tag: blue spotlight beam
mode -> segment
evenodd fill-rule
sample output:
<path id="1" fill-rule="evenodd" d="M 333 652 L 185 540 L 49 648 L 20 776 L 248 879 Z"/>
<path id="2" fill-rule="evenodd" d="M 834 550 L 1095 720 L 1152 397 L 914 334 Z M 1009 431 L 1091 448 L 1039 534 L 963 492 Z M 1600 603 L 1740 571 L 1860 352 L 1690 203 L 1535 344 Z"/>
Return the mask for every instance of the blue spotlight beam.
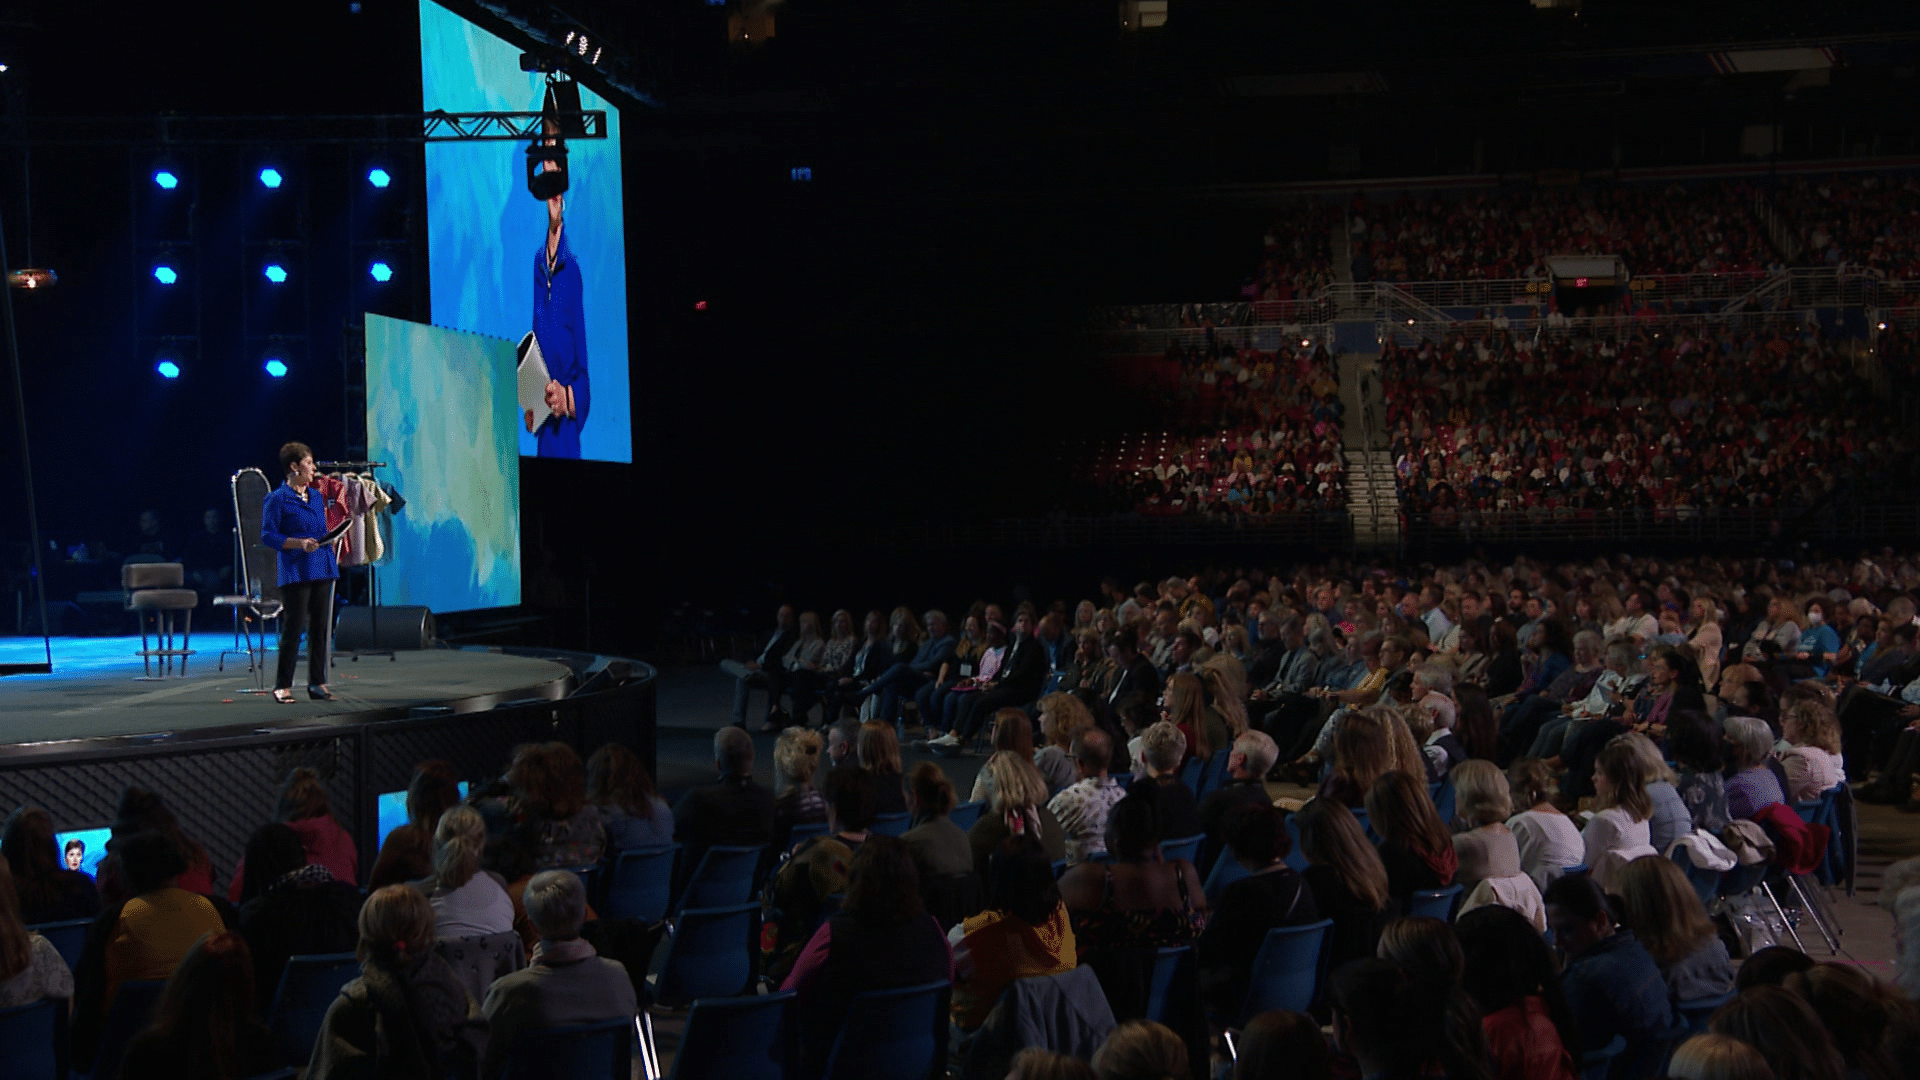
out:
<path id="1" fill-rule="evenodd" d="M 390 264 L 384 261 L 377 261 L 372 263 L 369 269 L 370 276 L 378 283 L 387 283 L 393 278 L 394 272 Z"/>
<path id="2" fill-rule="evenodd" d="M 169 380 L 177 379 L 181 373 L 181 368 L 171 360 L 163 360 L 156 364 L 156 372 L 162 377 Z"/>
<path id="3" fill-rule="evenodd" d="M 258 179 L 263 186 L 269 189 L 277 189 L 281 187 L 283 182 L 282 173 L 271 167 L 261 169 L 258 175 Z"/>
<path id="4" fill-rule="evenodd" d="M 391 184 L 392 178 L 390 173 L 383 168 L 373 167 L 367 174 L 368 181 L 374 188 L 385 189 Z"/>
<path id="5" fill-rule="evenodd" d="M 268 265 L 264 268 L 263 273 L 267 280 L 274 284 L 284 284 L 288 278 L 288 271 L 278 263 Z"/>
<path id="6" fill-rule="evenodd" d="M 153 268 L 152 275 L 160 284 L 170 286 L 178 282 L 178 274 L 171 266 L 160 265 Z"/>
<path id="7" fill-rule="evenodd" d="M 276 379 L 285 377 L 288 373 L 288 366 L 278 357 L 268 359 L 263 366 L 267 374 Z"/>
<path id="8" fill-rule="evenodd" d="M 174 190 L 179 184 L 179 178 L 170 171 L 163 169 L 156 171 L 153 175 L 153 181 L 159 187 L 165 190 Z"/>

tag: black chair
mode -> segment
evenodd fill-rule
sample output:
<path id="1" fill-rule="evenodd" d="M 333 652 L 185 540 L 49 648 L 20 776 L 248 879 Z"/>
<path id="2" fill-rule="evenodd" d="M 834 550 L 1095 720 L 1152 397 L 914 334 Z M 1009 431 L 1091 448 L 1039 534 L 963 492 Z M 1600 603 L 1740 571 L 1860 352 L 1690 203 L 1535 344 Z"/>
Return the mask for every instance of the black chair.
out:
<path id="1" fill-rule="evenodd" d="M 508 1080 L 629 1080 L 631 1075 L 634 1022 L 631 1018 L 621 1017 L 597 1023 L 531 1030 L 520 1034 L 509 1052 L 505 1075 Z"/>
<path id="2" fill-rule="evenodd" d="M 44 999 L 38 1002 L 0 1010 L 0 1061 L 5 1061 L 5 1074 L 13 1080 L 65 1080 L 68 1071 L 64 1060 L 66 1001 L 54 999 Z"/>
<path id="3" fill-rule="evenodd" d="M 120 1074 L 120 1065 L 134 1036 L 152 1022 L 165 982 L 158 980 L 122 981 L 118 986 L 101 1031 L 92 1079 L 97 1080 L 116 1080 Z"/>

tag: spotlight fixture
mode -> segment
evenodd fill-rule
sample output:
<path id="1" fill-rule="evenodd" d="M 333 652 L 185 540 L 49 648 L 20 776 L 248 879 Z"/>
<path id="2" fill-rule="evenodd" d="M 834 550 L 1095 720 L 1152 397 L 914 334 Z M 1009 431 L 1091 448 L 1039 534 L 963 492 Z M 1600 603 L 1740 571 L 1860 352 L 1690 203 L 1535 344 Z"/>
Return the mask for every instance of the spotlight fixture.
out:
<path id="1" fill-rule="evenodd" d="M 162 377 L 169 380 L 177 379 L 181 373 L 181 367 L 171 359 L 163 359 L 156 364 L 156 372 Z"/>
<path id="2" fill-rule="evenodd" d="M 153 268 L 152 275 L 160 284 L 168 286 L 174 285 L 178 280 L 178 275 L 173 267 L 165 265 L 158 265 Z"/>
<path id="3" fill-rule="evenodd" d="M 389 172 L 383 168 L 374 167 L 367 173 L 367 180 L 374 188 L 385 189 L 390 185 L 392 178 Z"/>
<path id="4" fill-rule="evenodd" d="M 289 368 L 278 356 L 267 359 L 264 365 L 265 372 L 271 377 L 278 379 L 287 376 Z"/>
<path id="5" fill-rule="evenodd" d="M 23 268 L 10 271 L 7 276 L 8 284 L 12 287 L 30 291 L 49 288 L 58 283 L 58 274 L 52 270 L 45 268 Z"/>
<path id="6" fill-rule="evenodd" d="M 379 283 L 387 283 L 393 278 L 394 272 L 391 266 L 383 260 L 374 262 L 370 265 L 369 273 L 373 280 Z"/>
<path id="7" fill-rule="evenodd" d="M 153 181 L 160 189 L 171 191 L 178 187 L 179 181 L 177 175 L 167 169 L 159 169 L 153 175 Z"/>
<path id="8" fill-rule="evenodd" d="M 288 277 L 287 270 L 276 262 L 265 266 L 263 273 L 267 280 L 275 285 L 285 283 Z"/>
<path id="9" fill-rule="evenodd" d="M 258 179 L 263 186 L 269 189 L 277 189 L 281 187 L 283 182 L 282 174 L 272 167 L 262 168 L 258 175 Z"/>

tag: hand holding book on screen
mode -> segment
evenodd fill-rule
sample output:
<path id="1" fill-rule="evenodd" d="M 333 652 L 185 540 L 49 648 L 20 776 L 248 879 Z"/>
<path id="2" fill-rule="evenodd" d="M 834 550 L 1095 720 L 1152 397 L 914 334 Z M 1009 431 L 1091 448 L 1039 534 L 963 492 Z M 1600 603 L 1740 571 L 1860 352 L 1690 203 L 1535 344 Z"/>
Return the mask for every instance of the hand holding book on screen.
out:
<path id="1" fill-rule="evenodd" d="M 522 338 L 516 349 L 518 360 L 517 397 L 527 432 L 533 433 L 556 411 L 549 399 L 549 388 L 553 381 L 549 374 L 538 342 L 533 332 L 529 331 Z"/>

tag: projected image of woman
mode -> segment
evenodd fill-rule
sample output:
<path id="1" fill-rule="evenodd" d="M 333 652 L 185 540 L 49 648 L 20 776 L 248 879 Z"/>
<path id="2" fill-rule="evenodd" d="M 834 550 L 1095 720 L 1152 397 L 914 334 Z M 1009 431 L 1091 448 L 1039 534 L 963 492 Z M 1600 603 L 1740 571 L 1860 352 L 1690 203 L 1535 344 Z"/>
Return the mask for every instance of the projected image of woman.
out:
<path id="1" fill-rule="evenodd" d="M 260 541 L 278 552 L 278 583 L 283 600 L 277 674 L 273 698 L 282 704 L 296 701 L 291 689 L 303 628 L 309 641 L 308 695 L 317 700 L 336 700 L 327 687 L 328 647 L 334 589 L 339 572 L 333 544 L 320 541 L 327 531 L 326 500 L 315 486 L 316 470 L 311 450 L 304 444 L 290 441 L 281 448 L 279 456 L 287 477 L 283 485 L 269 493 L 264 501 Z"/>
<path id="2" fill-rule="evenodd" d="M 564 227 L 565 193 L 546 198 L 548 224 L 543 242 L 535 257 L 533 330 L 549 373 L 544 401 L 551 414 L 535 428 L 531 411 L 526 414 L 527 427 L 537 438 L 537 456 L 574 459 L 581 458 L 581 432 L 589 412 L 590 392 L 581 271 L 568 243 Z M 542 169 L 559 167 L 548 161 Z"/>

